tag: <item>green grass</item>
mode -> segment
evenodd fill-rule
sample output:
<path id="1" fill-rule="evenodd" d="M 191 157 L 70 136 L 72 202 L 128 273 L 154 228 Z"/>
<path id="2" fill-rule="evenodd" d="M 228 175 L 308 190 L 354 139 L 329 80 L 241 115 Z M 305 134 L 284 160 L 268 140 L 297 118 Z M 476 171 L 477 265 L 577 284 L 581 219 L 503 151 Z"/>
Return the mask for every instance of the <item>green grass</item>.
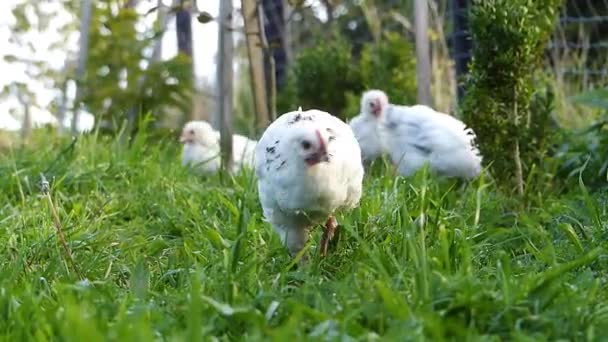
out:
<path id="1" fill-rule="evenodd" d="M 206 340 L 213 336 L 223 340 L 368 340 L 380 337 L 395 341 L 412 340 L 601 340 L 608 335 L 608 270 L 606 218 L 606 195 L 589 193 L 581 186 L 558 196 L 550 187 L 529 193 L 526 203 L 501 193 L 491 181 L 483 178 L 467 185 L 431 177 L 422 172 L 413 179 L 386 177 L 381 166 L 366 176 L 361 207 L 338 217 L 343 229 L 330 257 L 319 259 L 315 253 L 320 231 L 316 230 L 308 250 L 313 256 L 307 265 L 290 269 L 291 260 L 262 216 L 253 175 L 198 177 L 180 167 L 178 146 L 171 140 L 137 138 L 128 149 L 107 137 L 85 136 L 73 142 L 43 136 L 30 147 L 0 157 L 0 335 L 3 340 L 55 340 L 78 341 L 121 340 Z M 59 242 L 47 199 L 39 191 L 40 172 L 50 181 L 52 197 L 74 258 L 72 265 Z"/>

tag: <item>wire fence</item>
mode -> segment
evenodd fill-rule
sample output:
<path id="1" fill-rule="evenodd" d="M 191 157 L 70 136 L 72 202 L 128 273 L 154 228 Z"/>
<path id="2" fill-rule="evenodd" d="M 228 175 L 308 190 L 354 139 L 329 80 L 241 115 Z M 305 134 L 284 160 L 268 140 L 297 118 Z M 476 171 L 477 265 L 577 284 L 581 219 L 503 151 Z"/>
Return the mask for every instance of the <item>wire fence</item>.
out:
<path id="1" fill-rule="evenodd" d="M 560 85 L 568 84 L 569 92 L 576 92 L 599 85 L 605 85 L 608 72 L 608 0 L 566 0 L 564 4 L 554 32 L 546 49 L 547 53 L 546 65 L 548 70 L 553 72 Z M 450 40 L 452 56 L 455 62 L 457 75 L 464 75 L 467 71 L 466 64 L 471 58 L 472 42 L 468 31 L 467 16 L 470 6 L 470 0 L 451 0 L 453 24 Z M 459 89 L 459 96 L 463 90 Z"/>
<path id="2" fill-rule="evenodd" d="M 548 47 L 549 55 L 549 61 L 554 68 L 557 76 L 572 82 L 578 82 L 585 86 L 592 86 L 596 84 L 606 84 L 608 54 L 608 0 L 568 0 L 562 10 L 559 21 L 554 34 Z"/>

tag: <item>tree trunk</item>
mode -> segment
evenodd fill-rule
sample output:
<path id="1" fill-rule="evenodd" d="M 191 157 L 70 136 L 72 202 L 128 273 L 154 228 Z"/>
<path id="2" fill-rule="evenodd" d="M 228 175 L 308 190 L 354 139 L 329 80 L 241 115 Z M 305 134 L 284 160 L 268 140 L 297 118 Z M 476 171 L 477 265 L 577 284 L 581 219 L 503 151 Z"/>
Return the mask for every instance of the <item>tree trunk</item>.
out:
<path id="1" fill-rule="evenodd" d="M 126 143 L 126 138 L 130 135 L 135 134 L 137 122 L 141 108 L 140 107 L 141 103 L 137 102 L 128 110 L 127 115 L 127 122 L 126 131 L 121 135 L 120 140 L 122 144 Z M 138 92 L 140 92 L 145 81 L 144 77 L 140 76 L 137 81 L 136 88 Z M 137 0 L 129 0 L 124 8 L 130 9 L 134 9 L 137 4 Z"/>
<path id="2" fill-rule="evenodd" d="M 162 0 L 157 0 L 157 19 L 160 33 L 154 42 L 153 51 L 150 62 L 153 63 L 158 63 L 162 62 L 162 43 L 163 39 L 167 26 L 167 9 L 163 4 Z M 157 108 L 153 108 L 151 114 L 157 119 L 155 120 L 160 120 L 161 116 L 161 111 Z M 145 85 L 145 79 L 143 83 Z"/>
<path id="3" fill-rule="evenodd" d="M 521 156 L 519 142 L 519 137 L 515 137 L 515 142 L 513 152 L 513 160 L 515 164 L 515 180 L 518 193 L 520 196 L 524 196 L 524 190 L 523 169 L 521 160 Z M 514 116 L 513 121 L 518 131 L 521 131 L 518 109 L 517 96 L 514 96 Z"/>
<path id="4" fill-rule="evenodd" d="M 247 47 L 249 60 L 249 65 L 251 77 L 251 83 L 253 91 L 254 102 L 256 113 L 256 127 L 259 132 L 268 126 L 269 122 L 267 89 L 266 85 L 266 81 L 264 73 L 264 58 L 262 30 L 261 30 L 258 12 L 258 7 L 255 0 L 242 0 L 242 9 L 245 27 Z"/>
<path id="5" fill-rule="evenodd" d="M 162 59 L 162 41 L 167 24 L 167 12 L 163 4 L 162 0 L 157 0 L 157 19 L 159 23 L 159 29 L 161 33 L 154 43 L 154 47 L 152 57 L 152 62 L 160 62 Z"/>
<path id="6" fill-rule="evenodd" d="M 430 54 L 430 49 L 428 33 L 428 4 L 427 0 L 415 0 L 414 5 L 416 48 L 416 61 L 417 83 L 417 102 L 420 104 L 431 105 L 430 89 L 431 73 Z"/>
<path id="7" fill-rule="evenodd" d="M 524 194 L 524 189 L 523 172 L 519 144 L 519 138 L 516 138 L 513 152 L 513 156 L 515 165 L 515 178 L 518 195 L 523 196 Z"/>
<path id="8" fill-rule="evenodd" d="M 192 25 L 190 9 L 185 7 L 184 0 L 180 0 L 180 6 L 176 13 L 176 30 L 178 47 L 178 51 L 187 55 L 187 56 L 193 57 L 192 42 Z"/>
<path id="9" fill-rule="evenodd" d="M 176 28 L 178 51 L 183 54 L 190 57 L 191 61 L 192 71 L 190 77 L 190 83 L 194 86 L 195 73 L 193 53 L 193 40 L 192 27 L 191 4 L 184 0 L 178 0 L 180 5 L 175 15 L 176 23 Z M 193 111 L 195 107 L 193 101 L 186 115 L 185 121 L 196 118 L 201 118 L 198 114 Z M 195 97 L 191 99 L 194 101 Z"/>
<path id="10" fill-rule="evenodd" d="M 269 118 L 271 122 L 275 120 L 277 116 L 276 109 L 276 93 L 277 87 L 276 83 L 275 62 L 270 48 L 265 30 L 265 25 L 261 25 L 260 28 L 261 32 L 260 36 L 264 54 L 264 73 L 266 84 L 267 103 L 268 107 Z M 258 20 L 263 23 L 263 11 L 259 2 L 257 7 L 258 11 Z"/>
<path id="11" fill-rule="evenodd" d="M 32 127 L 30 110 L 29 103 L 28 104 L 26 100 L 20 99 L 21 104 L 23 105 L 24 113 L 23 121 L 22 126 L 22 140 L 24 144 L 30 136 Z"/>
<path id="12" fill-rule="evenodd" d="M 286 31 L 285 8 L 283 0 L 261 0 L 264 16 L 264 30 L 267 42 L 270 48 L 266 53 L 271 55 L 274 60 L 275 68 L 274 77 L 276 80 L 276 85 L 277 89 L 281 89 L 286 84 L 287 74 L 287 42 Z M 270 76 L 267 74 L 267 80 L 270 80 Z M 266 60 L 270 60 L 269 55 Z M 269 65 L 267 65 L 267 70 Z"/>
<path id="13" fill-rule="evenodd" d="M 452 11 L 453 31 L 452 37 L 453 43 L 453 58 L 455 61 L 455 66 L 457 85 L 457 90 L 458 100 L 461 101 L 464 97 L 465 91 L 463 77 L 468 73 L 468 65 L 470 58 L 472 46 L 472 42 L 470 36 L 468 22 L 468 0 L 451 0 L 452 7 L 451 10 Z"/>
<path id="14" fill-rule="evenodd" d="M 233 59 L 232 14 L 233 10 L 232 1 L 220 0 L 219 13 L 219 37 L 218 52 L 220 57 L 218 65 L 218 73 L 217 78 L 218 82 L 219 106 L 220 142 L 222 158 L 222 166 L 224 170 L 230 171 L 233 163 L 232 146 L 232 136 L 233 129 L 232 125 L 233 95 Z"/>
<path id="15" fill-rule="evenodd" d="M 322 2 L 324 6 L 326 11 L 327 21 L 327 25 L 330 29 L 331 31 L 333 23 L 334 19 L 334 15 L 333 14 L 334 8 L 330 0 L 322 0 Z"/>
<path id="16" fill-rule="evenodd" d="M 92 0 L 83 0 L 81 4 L 81 20 L 80 27 L 79 50 L 78 64 L 76 74 L 77 84 L 76 97 L 74 103 L 71 131 L 74 136 L 77 132 L 77 126 L 79 117 L 80 103 L 82 99 L 82 85 L 77 83 L 82 82 L 85 76 L 88 56 L 89 38 L 92 10 Z"/>
<path id="17" fill-rule="evenodd" d="M 67 111 L 68 101 L 67 97 L 68 85 L 69 78 L 67 77 L 62 81 L 61 91 L 60 104 L 58 110 L 58 118 L 59 124 L 57 129 L 61 135 L 64 131 L 64 124 L 65 116 Z M 63 73 L 64 75 L 68 75 L 68 64 L 66 61 Z"/>

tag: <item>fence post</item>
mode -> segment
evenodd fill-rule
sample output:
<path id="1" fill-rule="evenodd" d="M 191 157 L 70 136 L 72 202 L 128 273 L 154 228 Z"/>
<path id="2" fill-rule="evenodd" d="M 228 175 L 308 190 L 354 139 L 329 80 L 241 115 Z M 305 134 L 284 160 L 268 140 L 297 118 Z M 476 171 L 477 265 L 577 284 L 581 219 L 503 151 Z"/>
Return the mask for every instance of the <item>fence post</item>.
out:
<path id="1" fill-rule="evenodd" d="M 22 137 L 22 143 L 25 144 L 26 140 L 30 137 L 32 128 L 32 124 L 30 108 L 30 96 L 26 95 L 22 93 L 21 89 L 17 89 L 13 92 L 17 94 L 19 102 L 23 105 L 24 115 L 22 123 L 22 129 L 21 133 Z"/>
<path id="2" fill-rule="evenodd" d="M 178 47 L 178 51 L 192 58 L 193 54 L 193 49 L 192 44 L 193 44 L 191 16 L 190 8 L 190 4 L 187 4 L 184 0 L 180 0 L 178 9 L 175 14 L 176 28 L 176 35 Z"/>
<path id="3" fill-rule="evenodd" d="M 268 105 L 268 98 L 266 92 L 267 89 L 264 71 L 264 55 L 262 38 L 263 32 L 261 29 L 261 24 L 258 13 L 258 8 L 256 0 L 242 0 L 242 13 L 244 21 L 250 73 L 252 87 L 256 114 L 256 129 L 259 130 L 265 129 L 269 122 Z"/>
<path id="4" fill-rule="evenodd" d="M 431 105 L 430 86 L 431 80 L 430 47 L 428 33 L 428 4 L 427 0 L 414 0 L 415 32 L 417 86 L 417 102 L 426 105 Z"/>
<path id="5" fill-rule="evenodd" d="M 217 80 L 218 84 L 218 89 L 220 142 L 222 158 L 222 166 L 225 170 L 230 171 L 233 161 L 232 148 L 232 134 L 233 86 L 233 37 L 232 39 L 233 8 L 232 1 L 220 0 L 218 27 L 219 38 L 218 49 L 219 56 Z"/>
<path id="6" fill-rule="evenodd" d="M 178 52 L 190 57 L 191 75 L 188 77 L 193 95 L 189 104 L 187 111 L 182 119 L 181 124 L 185 123 L 187 121 L 197 119 L 199 118 L 199 113 L 194 112 L 195 107 L 194 102 L 197 93 L 197 89 L 195 79 L 195 64 L 196 62 L 193 53 L 193 42 L 192 19 L 192 6 L 196 6 L 194 2 L 185 0 L 178 0 L 178 8 L 175 13 L 176 35 L 178 48 Z"/>
<path id="7" fill-rule="evenodd" d="M 65 115 L 67 110 L 68 101 L 67 96 L 69 76 L 67 76 L 69 68 L 68 65 L 68 61 L 66 61 L 63 70 L 63 74 L 66 75 L 61 85 L 61 94 L 57 117 L 59 124 L 57 129 L 60 134 L 63 134 L 65 130 L 64 123 L 65 119 Z"/>
<path id="8" fill-rule="evenodd" d="M 276 88 L 280 89 L 285 85 L 287 77 L 287 58 L 285 30 L 286 24 L 284 6 L 284 0 L 263 0 L 258 1 L 262 6 L 264 18 L 264 30 L 270 49 L 266 53 L 270 55 L 267 59 L 274 58 L 275 72 L 273 76 L 276 81 Z M 270 79 L 269 75 L 266 79 Z"/>
<path id="9" fill-rule="evenodd" d="M 163 4 L 162 0 L 157 0 L 157 20 L 159 23 L 159 27 L 160 35 L 154 43 L 153 51 L 151 59 L 154 62 L 160 62 L 162 59 L 162 42 L 165 32 L 167 28 L 167 10 Z"/>
<path id="10" fill-rule="evenodd" d="M 81 20 L 80 27 L 79 50 L 78 64 L 76 74 L 76 79 L 78 83 L 83 81 L 86 70 L 86 66 L 88 57 L 89 39 L 90 25 L 92 13 L 92 0 L 84 0 L 81 4 Z M 79 116 L 80 102 L 82 99 L 82 84 L 77 84 L 77 88 L 73 111 L 72 124 L 71 130 L 74 136 L 78 131 L 77 127 Z"/>
<path id="11" fill-rule="evenodd" d="M 472 47 L 472 41 L 469 34 L 468 15 L 468 0 L 451 0 L 452 5 L 451 7 L 453 23 L 453 33 L 452 37 L 453 41 L 453 57 L 455 61 L 455 66 L 457 86 L 457 91 L 458 101 L 461 102 L 465 94 L 465 88 L 462 81 L 464 76 L 468 73 L 468 64 L 470 59 L 470 55 Z"/>

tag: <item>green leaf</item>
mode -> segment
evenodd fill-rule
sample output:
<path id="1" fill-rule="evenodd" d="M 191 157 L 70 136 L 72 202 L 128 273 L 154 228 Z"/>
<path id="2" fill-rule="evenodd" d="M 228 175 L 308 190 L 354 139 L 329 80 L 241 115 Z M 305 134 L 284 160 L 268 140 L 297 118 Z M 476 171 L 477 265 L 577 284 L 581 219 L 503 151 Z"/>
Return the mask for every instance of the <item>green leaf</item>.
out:
<path id="1" fill-rule="evenodd" d="M 202 12 L 198 14 L 197 19 L 198 22 L 204 24 L 208 23 L 214 20 L 213 16 L 210 13 L 206 12 Z"/>
<path id="2" fill-rule="evenodd" d="M 6 55 L 3 57 L 6 62 L 11 63 L 17 62 L 20 59 L 17 56 L 8 54 L 10 55 Z"/>
<path id="3" fill-rule="evenodd" d="M 230 243 L 225 240 L 217 231 L 213 229 L 208 228 L 202 230 L 203 235 L 210 241 L 213 246 L 219 250 L 230 247 Z"/>
<path id="4" fill-rule="evenodd" d="M 241 307 L 234 307 L 228 304 L 219 302 L 212 298 L 203 295 L 201 298 L 221 314 L 225 316 L 232 316 L 238 313 L 245 313 L 250 311 L 250 309 Z"/>
<path id="5" fill-rule="evenodd" d="M 580 240 L 574 229 L 571 224 L 567 223 L 563 223 L 559 225 L 560 229 L 563 230 L 568 238 L 573 244 L 576 248 L 579 253 L 583 253 L 584 250 Z"/>

